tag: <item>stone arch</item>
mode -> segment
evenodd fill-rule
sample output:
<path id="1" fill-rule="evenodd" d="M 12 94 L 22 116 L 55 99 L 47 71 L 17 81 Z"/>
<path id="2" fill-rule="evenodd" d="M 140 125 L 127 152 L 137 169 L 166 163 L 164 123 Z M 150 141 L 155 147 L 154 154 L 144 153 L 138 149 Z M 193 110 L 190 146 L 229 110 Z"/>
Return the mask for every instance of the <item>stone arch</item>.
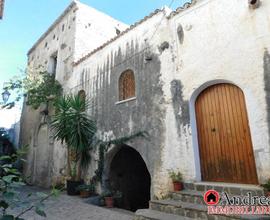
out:
<path id="1" fill-rule="evenodd" d="M 119 191 L 122 193 L 122 197 L 116 205 L 121 208 L 133 211 L 143 208 L 148 208 L 148 203 L 150 199 L 151 189 L 151 177 L 146 164 L 143 158 L 139 152 L 133 148 L 127 145 L 117 145 L 112 148 L 108 153 L 105 158 L 105 169 L 104 176 L 103 180 L 105 188 L 110 188 L 115 191 Z"/>

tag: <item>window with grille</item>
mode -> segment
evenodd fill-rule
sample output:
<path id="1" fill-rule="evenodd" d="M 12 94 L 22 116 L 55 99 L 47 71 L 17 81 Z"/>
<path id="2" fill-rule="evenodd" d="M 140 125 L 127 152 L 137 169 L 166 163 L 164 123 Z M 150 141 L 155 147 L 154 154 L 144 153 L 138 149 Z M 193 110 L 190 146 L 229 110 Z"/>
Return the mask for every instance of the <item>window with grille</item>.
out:
<path id="1" fill-rule="evenodd" d="M 124 72 L 123 72 L 120 77 L 119 80 L 119 99 L 120 101 L 125 100 L 130 98 L 135 97 L 135 79 L 134 74 L 132 70 L 128 70 Z"/>

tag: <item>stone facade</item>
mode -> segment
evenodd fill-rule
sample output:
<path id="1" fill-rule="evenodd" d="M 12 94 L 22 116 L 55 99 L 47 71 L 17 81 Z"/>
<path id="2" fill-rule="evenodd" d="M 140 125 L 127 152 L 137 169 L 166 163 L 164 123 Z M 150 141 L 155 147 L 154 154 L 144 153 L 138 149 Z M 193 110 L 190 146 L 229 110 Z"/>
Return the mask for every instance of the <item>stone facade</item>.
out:
<path id="1" fill-rule="evenodd" d="M 126 144 L 139 152 L 145 163 L 151 176 L 151 196 L 162 197 L 171 189 L 171 183 L 168 177 L 168 169 L 175 168 L 180 169 L 186 182 L 201 182 L 200 162 L 195 113 L 195 101 L 197 97 L 205 88 L 218 83 L 231 83 L 238 86 L 244 92 L 259 184 L 263 182 L 270 177 L 270 123 L 269 111 L 270 39 L 270 2 L 265 0 L 257 7 L 249 7 L 249 1 L 245 0 L 234 1 L 220 0 L 199 0 L 186 5 L 172 12 L 167 7 L 157 11 L 146 17 L 104 44 L 100 41 L 93 45 L 91 40 L 87 39 L 87 21 L 82 24 L 72 24 L 69 37 L 63 42 L 67 45 L 64 50 L 70 51 L 70 59 L 66 52 L 59 60 L 56 77 L 62 84 L 66 93 L 77 93 L 81 90 L 85 91 L 88 98 L 94 100 L 94 108 L 87 110 L 97 121 L 100 135 L 104 138 L 115 138 L 125 136 L 140 131 L 146 131 L 149 135 L 149 139 L 139 138 L 134 139 Z M 60 171 L 64 169 L 65 149 L 58 143 L 53 142 L 47 123 L 41 126 L 41 115 L 37 112 L 33 113 L 29 108 L 25 108 L 22 119 L 22 126 L 28 126 L 23 129 L 22 138 L 32 146 L 32 150 L 29 156 L 31 167 L 25 170 L 35 176 L 36 163 L 32 161 L 37 159 L 39 153 L 37 149 L 38 130 L 41 129 L 43 138 L 40 144 L 52 147 L 41 153 L 49 156 L 46 160 L 50 161 L 50 172 L 44 175 L 50 177 L 61 175 Z M 62 21 L 73 21 L 74 14 L 80 12 L 69 9 L 65 16 L 61 17 L 61 22 L 48 32 L 29 53 L 29 62 L 40 63 L 37 57 L 47 60 L 50 54 L 54 52 L 52 36 L 56 27 L 61 29 Z M 124 71 L 129 69 L 134 72 L 136 87 L 136 97 L 123 101 L 119 101 L 118 79 Z M 105 179 L 112 159 L 120 146 L 115 146 L 106 154 Z M 94 159 L 88 174 L 92 176 L 97 166 Z M 88 45 L 88 50 L 81 49 L 82 45 Z M 48 49 L 44 48 L 44 42 L 48 42 Z M 109 30 L 107 36 L 113 35 Z M 104 28 L 103 24 L 96 29 Z M 95 32 L 88 31 L 92 34 L 100 33 Z M 62 45 L 57 42 L 57 48 Z M 40 177 L 45 178 L 43 173 Z M 79 25 L 79 29 L 74 30 Z"/>
<path id="2" fill-rule="evenodd" d="M 28 53 L 28 65 L 34 68 L 41 65 L 50 72 L 55 72 L 56 78 L 63 86 L 64 88 L 72 74 L 73 70 L 72 64 L 77 58 L 85 55 L 85 50 L 92 50 L 97 47 L 103 42 L 117 35 L 116 28 L 124 31 L 128 26 L 92 8 L 77 1 L 73 1 L 62 14 L 31 48 Z M 49 126 L 50 117 L 46 117 L 40 113 L 42 107 L 37 111 L 28 106 L 24 105 L 21 121 L 21 144 L 29 144 L 30 148 L 28 158 L 28 162 L 25 167 L 25 171 L 27 175 L 31 176 L 31 182 L 47 187 L 51 185 L 53 177 L 57 179 L 64 172 L 66 151 L 64 146 L 60 143 L 54 142 Z M 102 23 L 102 25 L 96 22 L 98 18 Z"/>

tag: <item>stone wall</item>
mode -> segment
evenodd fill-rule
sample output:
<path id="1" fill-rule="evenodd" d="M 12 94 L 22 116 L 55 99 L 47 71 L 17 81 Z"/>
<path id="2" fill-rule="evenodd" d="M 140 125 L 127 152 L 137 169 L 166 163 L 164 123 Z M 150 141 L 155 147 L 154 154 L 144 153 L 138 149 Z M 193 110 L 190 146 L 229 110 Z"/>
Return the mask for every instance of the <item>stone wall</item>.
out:
<path id="1" fill-rule="evenodd" d="M 165 11 L 159 11 L 154 16 L 117 39 L 112 43 L 108 45 L 85 61 L 74 67 L 74 72 L 69 84 L 72 92 L 76 93 L 82 89 L 86 91 L 88 98 L 93 101 L 93 108 L 89 112 L 97 122 L 101 137 L 105 139 L 110 139 L 123 137 L 141 131 L 147 131 L 149 134 L 149 139 L 139 138 L 134 139 L 128 144 L 139 152 L 144 160 L 152 177 L 152 191 L 159 183 L 153 179 L 159 179 L 159 169 L 162 167 L 161 154 L 165 139 L 164 122 L 165 111 L 161 77 L 161 67 L 162 63 L 159 56 L 159 46 L 163 41 L 164 36 L 155 33 L 155 28 L 148 28 L 150 27 L 167 28 L 167 23 Z M 128 69 L 134 71 L 136 86 L 136 97 L 129 100 L 119 101 L 118 81 L 121 74 Z M 95 171 L 96 165 L 93 164 L 90 175 Z M 112 158 L 109 151 L 107 158 Z"/>
<path id="2" fill-rule="evenodd" d="M 197 96 L 205 87 L 218 83 L 225 82 L 232 83 L 240 87 L 244 92 L 246 101 L 259 182 L 263 182 L 270 176 L 269 163 L 269 145 L 267 105 L 268 77 L 268 60 L 269 23 L 267 19 L 270 6 L 265 0 L 258 9 L 251 9 L 246 1 L 231 1 L 201 0 L 191 7 L 173 13 L 168 17 L 161 12 L 152 17 L 96 52 L 75 66 L 72 81 L 69 86 L 75 93 L 81 89 L 85 90 L 90 98 L 94 98 L 96 108 L 89 111 L 98 121 L 98 126 L 103 136 L 117 137 L 141 130 L 147 130 L 150 134 L 150 141 L 139 138 L 129 145 L 134 148 L 143 156 L 152 178 L 151 194 L 160 197 L 165 194 L 171 186 L 168 176 L 168 169 L 179 168 L 184 175 L 185 181 L 200 181 L 201 179 L 194 105 Z M 136 86 L 136 99 L 125 102 L 118 102 L 118 80 L 121 73 L 130 68 L 135 72 Z"/>
<path id="3" fill-rule="evenodd" d="M 116 32 L 111 31 L 115 26 L 119 25 L 122 31 L 127 26 L 96 10 L 74 0 L 45 33 L 41 37 L 30 50 L 28 54 L 28 65 L 34 68 L 42 66 L 51 73 L 53 69 L 53 57 L 57 56 L 57 63 L 55 75 L 56 79 L 60 82 L 65 90 L 67 82 L 71 75 L 73 70 L 72 64 L 75 60 L 77 56 L 83 56 L 85 50 L 91 50 L 100 45 L 100 39 L 104 40 L 104 42 L 112 37 L 116 36 Z M 40 113 L 44 106 L 36 110 L 24 104 L 21 120 L 21 130 L 20 145 L 29 144 L 28 162 L 25 166 L 25 174 L 31 177 L 30 182 L 46 187 L 50 186 L 52 182 L 57 181 L 65 174 L 66 162 L 66 149 L 64 145 L 59 142 L 53 140 L 53 135 L 50 128 L 50 120 L 54 110 L 50 107 L 49 116 Z M 97 19 L 103 20 L 103 27 L 99 26 L 94 29 L 91 27 L 87 27 L 92 32 L 92 36 L 91 44 L 84 44 L 89 38 L 88 34 L 80 34 L 81 32 L 88 33 L 82 29 L 91 22 L 92 26 L 96 26 Z M 102 38 L 99 37 L 102 32 L 104 33 Z M 77 44 L 79 40 L 82 44 Z M 46 136 L 39 133 L 45 134 L 46 129 Z M 99 31 L 97 32 L 98 27 Z"/>
<path id="4" fill-rule="evenodd" d="M 168 169 L 177 168 L 182 171 L 185 182 L 201 181 L 200 168 L 200 163 L 194 105 L 196 98 L 202 90 L 211 85 L 223 82 L 233 83 L 243 90 L 245 97 L 258 176 L 260 184 L 270 176 L 269 131 L 269 72 L 270 4 L 267 0 L 261 1 L 260 7 L 253 9 L 249 7 L 247 0 L 232 1 L 222 0 L 200 0 L 172 13 L 167 9 L 157 11 L 136 24 L 129 29 L 92 52 L 82 59 L 78 60 L 69 71 L 60 72 L 57 78 L 62 82 L 66 93 L 77 93 L 81 90 L 85 90 L 88 98 L 93 101 L 93 107 L 88 109 L 88 113 L 97 121 L 100 136 L 105 139 L 117 138 L 141 131 L 146 131 L 149 135 L 148 139 L 139 137 L 125 143 L 138 151 L 144 160 L 151 176 L 151 196 L 163 197 L 171 187 L 171 183 L 168 177 Z M 129 69 L 133 70 L 136 83 L 136 97 L 125 101 L 119 101 L 118 82 L 121 73 Z M 109 163 L 117 151 L 118 146 L 114 146 L 106 155 L 106 161 L 105 180 L 108 175 Z M 64 149 L 54 145 L 53 161 L 59 161 L 59 158 L 65 158 Z M 94 175 L 98 159 L 95 155 L 88 173 L 90 177 Z M 37 124 L 26 121 L 29 114 L 22 119 L 33 127 Z M 84 32 L 82 28 L 89 29 L 92 25 L 86 27 L 81 26 L 80 37 Z M 30 116 L 39 120 L 39 116 Z M 33 153 L 28 156 L 33 159 Z M 31 135 L 31 131 L 25 135 Z M 34 140 L 36 136 L 32 133 Z"/>
<path id="5" fill-rule="evenodd" d="M 185 174 L 186 179 L 199 181 L 201 179 L 200 174 L 197 139 L 196 134 L 196 125 L 194 111 L 194 102 L 198 94 L 206 87 L 216 83 L 225 82 L 233 83 L 242 89 L 244 93 L 248 114 L 252 140 L 259 182 L 264 182 L 270 175 L 269 134 L 269 122 L 267 113 L 268 103 L 267 91 L 269 86 L 268 77 L 268 66 L 269 34 L 270 28 L 269 17 L 270 5 L 268 1 L 261 1 L 260 7 L 256 9 L 251 9 L 248 4 L 248 1 L 205 0 L 200 2 L 192 8 L 171 18 L 170 24 L 171 28 L 175 30 L 180 24 L 183 28 L 183 38 L 180 42 L 178 33 L 173 30 L 174 41 L 172 46 L 176 55 L 175 64 L 175 70 L 171 76 L 166 75 L 164 89 L 169 96 L 171 92 L 172 82 L 178 81 L 179 89 L 184 103 L 181 107 L 180 115 L 184 116 L 186 120 L 179 120 L 175 122 L 177 128 L 181 122 L 181 134 L 176 134 L 177 129 L 171 129 L 170 133 L 175 130 L 175 138 L 169 140 L 175 140 L 169 145 L 178 146 L 183 146 L 178 151 L 182 156 L 182 162 L 181 166 Z M 167 126 L 172 127 L 171 120 L 175 114 L 175 108 L 173 102 L 167 113 Z M 172 156 L 177 154 L 171 154 L 163 159 L 171 162 Z M 187 108 L 189 108 L 189 116 L 185 117 Z M 188 125 L 184 122 L 190 118 Z"/>

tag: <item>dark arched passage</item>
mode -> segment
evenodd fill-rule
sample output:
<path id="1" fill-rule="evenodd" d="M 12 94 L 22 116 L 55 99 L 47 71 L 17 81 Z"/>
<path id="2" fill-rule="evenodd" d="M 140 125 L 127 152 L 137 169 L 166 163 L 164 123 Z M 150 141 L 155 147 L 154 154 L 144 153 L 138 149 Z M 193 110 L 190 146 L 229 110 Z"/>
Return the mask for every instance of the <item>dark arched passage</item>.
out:
<path id="1" fill-rule="evenodd" d="M 109 176 L 111 188 L 114 190 L 118 190 L 122 193 L 122 197 L 117 203 L 117 207 L 133 211 L 136 211 L 137 209 L 148 208 L 148 204 L 150 199 L 151 178 L 145 163 L 144 161 L 138 152 L 132 148 L 127 146 L 123 146 L 116 154 L 113 159 L 111 163 Z"/>

